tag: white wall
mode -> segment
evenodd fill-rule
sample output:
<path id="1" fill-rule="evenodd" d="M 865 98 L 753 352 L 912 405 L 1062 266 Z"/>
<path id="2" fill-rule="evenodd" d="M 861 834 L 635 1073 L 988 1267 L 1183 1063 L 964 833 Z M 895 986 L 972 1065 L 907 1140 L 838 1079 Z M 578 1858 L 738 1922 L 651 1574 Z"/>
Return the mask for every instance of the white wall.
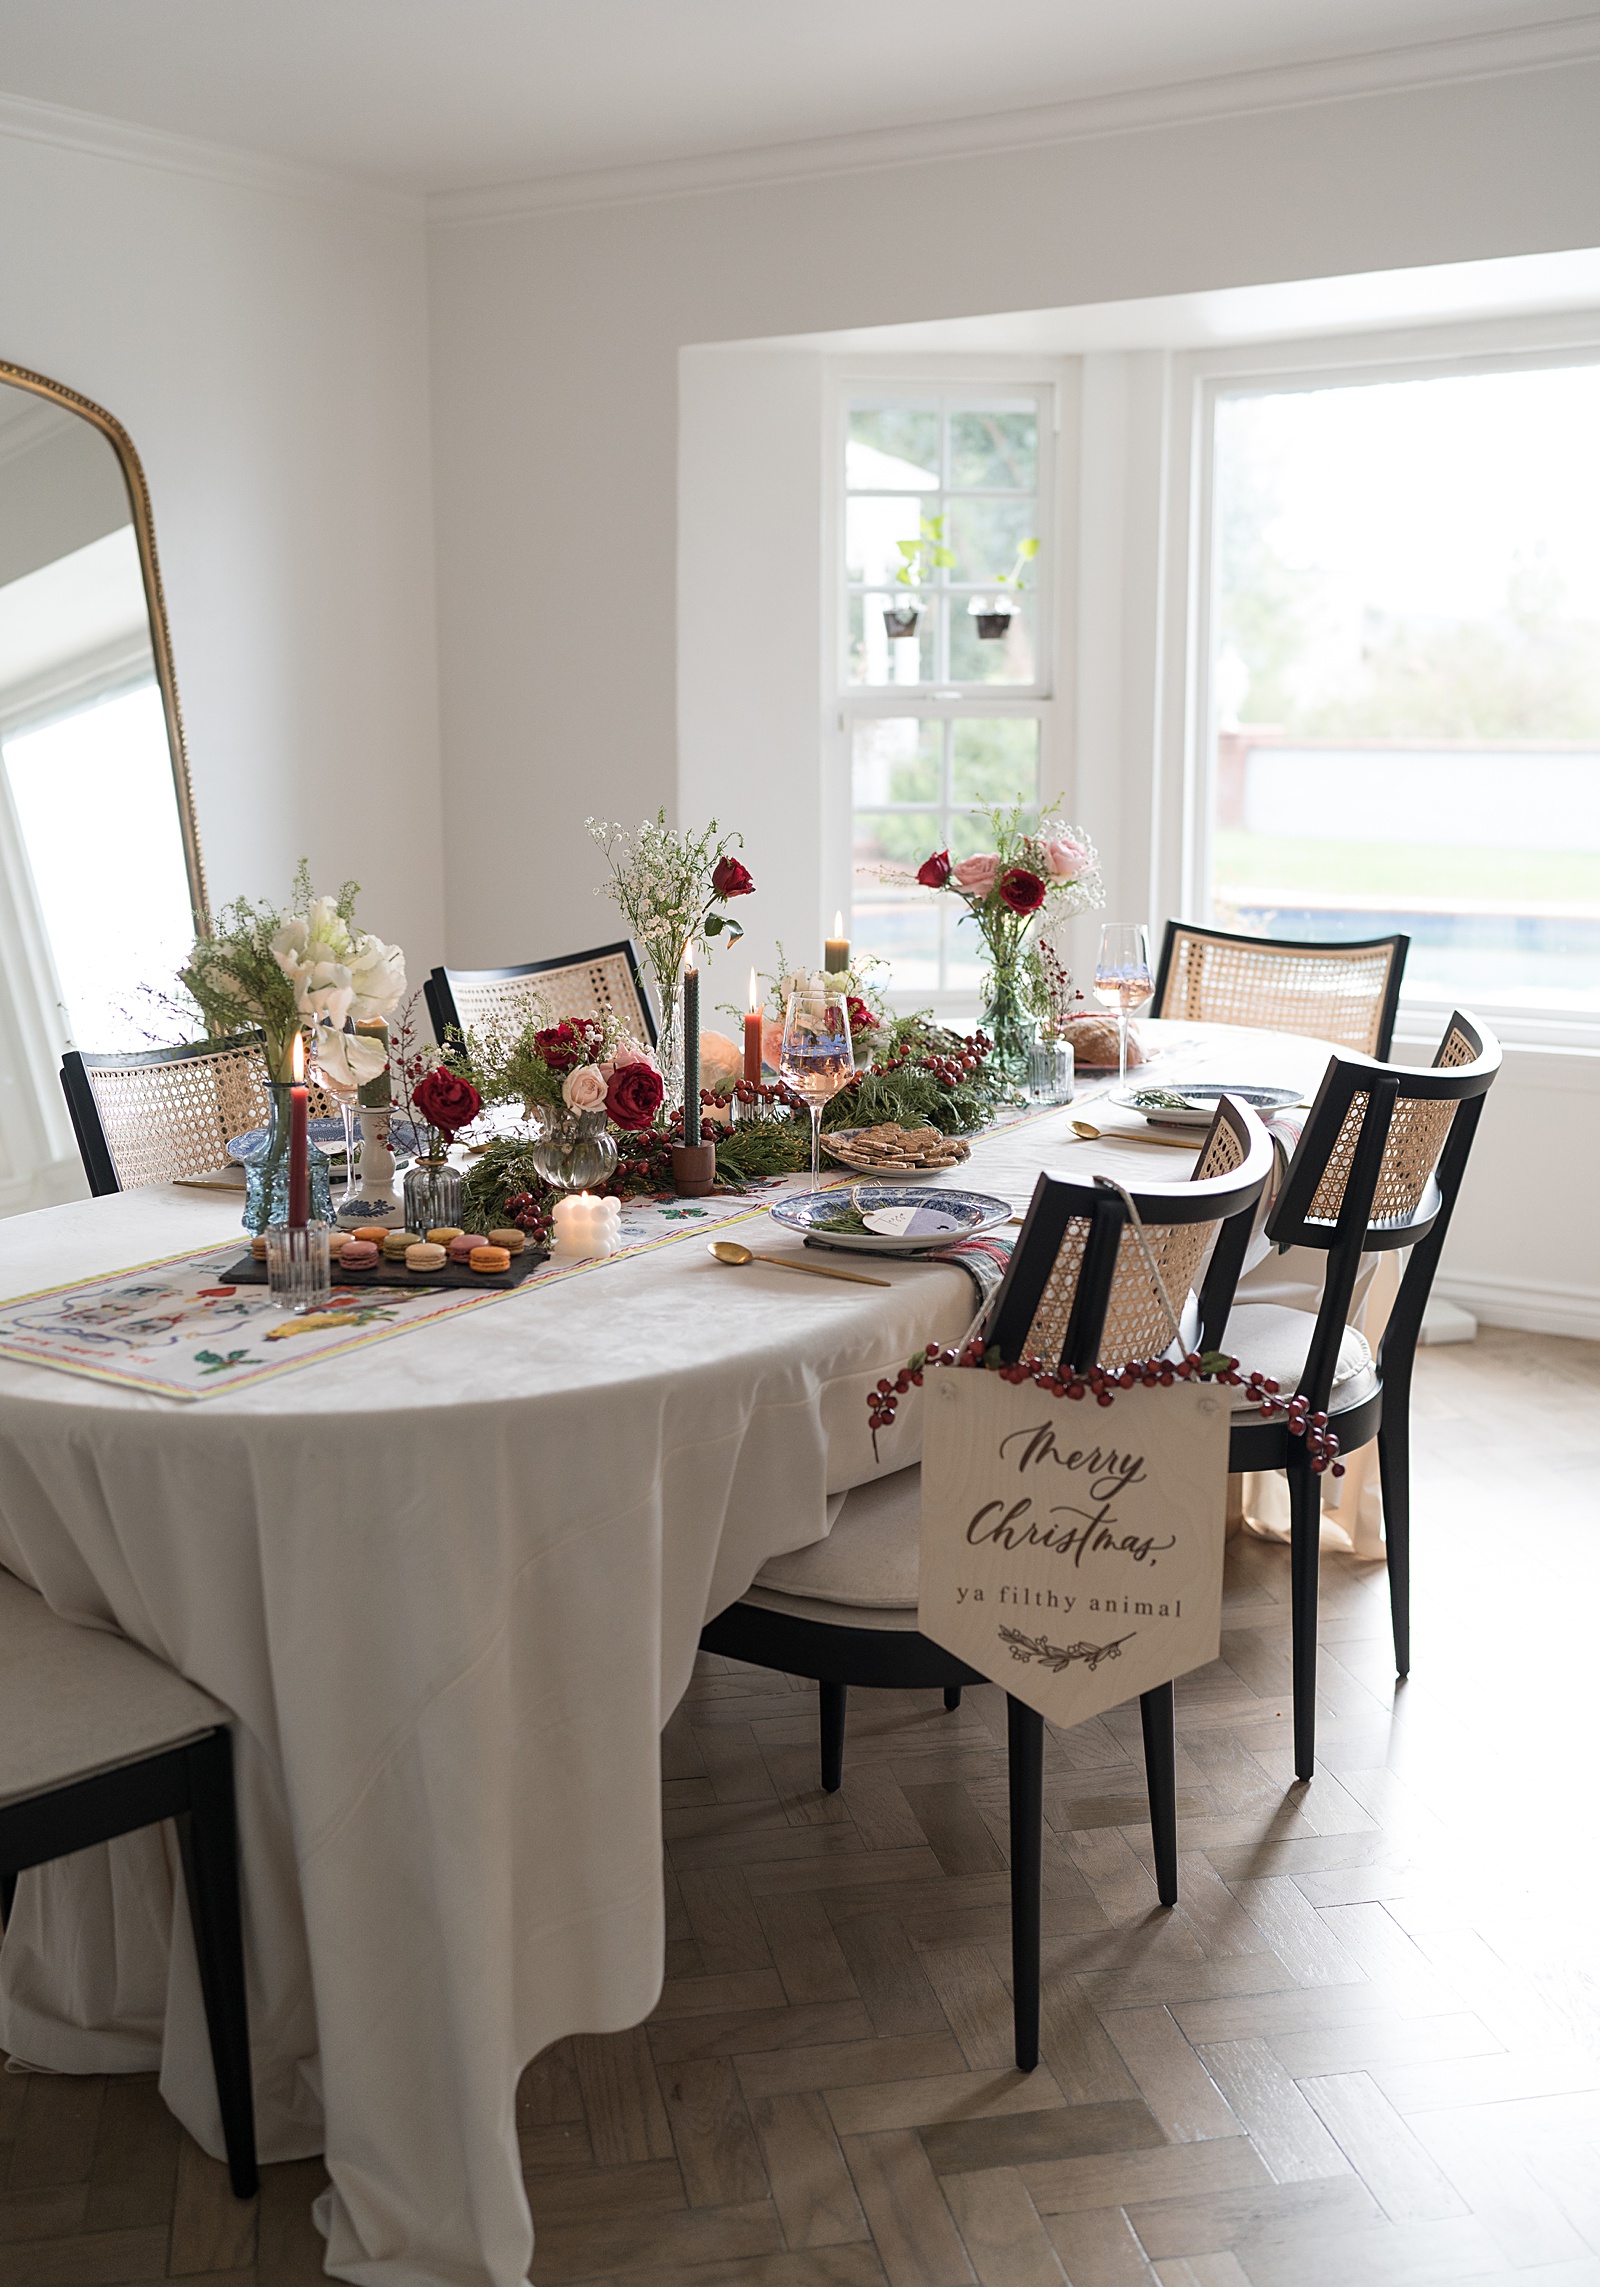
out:
<path id="1" fill-rule="evenodd" d="M 284 898 L 302 852 L 320 881 L 360 878 L 369 922 L 405 942 L 419 973 L 442 956 L 425 285 L 420 225 L 412 212 L 389 213 L 0 135 L 0 356 L 65 383 L 111 410 L 131 433 L 150 484 L 212 905 L 239 893 Z"/>

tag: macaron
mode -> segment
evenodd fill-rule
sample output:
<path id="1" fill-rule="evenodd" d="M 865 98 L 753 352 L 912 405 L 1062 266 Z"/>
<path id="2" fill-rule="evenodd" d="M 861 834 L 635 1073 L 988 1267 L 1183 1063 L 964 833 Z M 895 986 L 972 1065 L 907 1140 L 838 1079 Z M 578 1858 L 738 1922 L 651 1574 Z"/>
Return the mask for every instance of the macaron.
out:
<path id="1" fill-rule="evenodd" d="M 446 1248 L 451 1240 L 464 1234 L 459 1226 L 441 1226 L 427 1230 L 426 1241 Z"/>
<path id="2" fill-rule="evenodd" d="M 443 1268 L 447 1259 L 445 1248 L 439 1244 L 424 1240 L 413 1244 L 407 1248 L 405 1255 L 406 1267 L 413 1272 L 432 1272 Z"/>
<path id="3" fill-rule="evenodd" d="M 350 1236 L 370 1243 L 381 1248 L 389 1234 L 386 1226 L 374 1225 L 354 1227 Z"/>
<path id="4" fill-rule="evenodd" d="M 488 1243 L 503 1249 L 513 1258 L 523 1250 L 526 1242 L 526 1234 L 520 1229 L 516 1228 L 497 1229 L 488 1234 Z"/>
<path id="5" fill-rule="evenodd" d="M 470 1268 L 475 1272 L 486 1274 L 503 1272 L 509 1268 L 511 1257 L 505 1248 L 493 1245 L 477 1245 L 470 1255 Z"/>
<path id="6" fill-rule="evenodd" d="M 383 1252 L 387 1259 L 403 1260 L 409 1248 L 418 1242 L 417 1233 L 402 1230 L 386 1231 L 383 1241 Z"/>
<path id="7" fill-rule="evenodd" d="M 251 1240 L 251 1254 L 254 1261 L 261 1262 L 266 1261 L 268 1250 L 267 1240 L 264 1233 L 256 1233 Z"/>
<path id="8" fill-rule="evenodd" d="M 373 1242 L 352 1235 L 346 1241 L 339 1259 L 339 1266 L 342 1273 L 368 1270 L 375 1266 L 379 1259 L 379 1249 Z"/>

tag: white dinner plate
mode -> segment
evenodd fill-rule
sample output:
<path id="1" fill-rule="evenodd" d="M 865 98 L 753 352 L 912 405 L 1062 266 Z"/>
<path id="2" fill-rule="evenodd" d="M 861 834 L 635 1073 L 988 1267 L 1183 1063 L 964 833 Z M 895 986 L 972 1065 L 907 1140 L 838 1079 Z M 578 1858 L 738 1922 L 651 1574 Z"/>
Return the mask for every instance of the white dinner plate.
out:
<path id="1" fill-rule="evenodd" d="M 1296 1088 L 1235 1083 L 1174 1081 L 1165 1086 L 1134 1087 L 1111 1091 L 1109 1101 L 1121 1108 L 1137 1112 L 1153 1125 L 1204 1128 L 1210 1125 L 1218 1101 L 1224 1094 L 1231 1095 L 1264 1117 L 1302 1101 L 1302 1092 Z"/>
<path id="2" fill-rule="evenodd" d="M 986 1195 L 950 1188 L 875 1182 L 865 1179 L 845 1189 L 803 1193 L 775 1204 L 769 1211 L 774 1221 L 818 1244 L 850 1251 L 907 1256 L 919 1255 L 1006 1224 L 1013 1213 L 1008 1202 Z M 906 1228 L 897 1233 L 884 1228 L 862 1232 L 829 1230 L 825 1227 L 853 1203 L 864 1218 L 884 1210 L 910 1210 Z"/>

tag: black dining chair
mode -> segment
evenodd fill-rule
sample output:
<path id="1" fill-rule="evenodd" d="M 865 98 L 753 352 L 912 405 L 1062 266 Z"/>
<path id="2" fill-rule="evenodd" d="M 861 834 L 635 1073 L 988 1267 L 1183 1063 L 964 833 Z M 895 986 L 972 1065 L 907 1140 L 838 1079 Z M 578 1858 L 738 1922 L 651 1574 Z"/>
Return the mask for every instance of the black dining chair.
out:
<path id="1" fill-rule="evenodd" d="M 706 1624 L 702 1649 L 818 1682 L 823 1790 L 840 1787 L 849 1688 L 942 1689 L 947 1709 L 982 1675 L 916 1630 L 921 1471 L 919 1465 L 850 1491 L 827 1537 L 767 1563 L 745 1595 Z M 1010 1263 L 988 1313 L 986 1334 L 1007 1360 L 1033 1355 L 1083 1370 L 1162 1354 L 1173 1342 L 1167 1311 L 1118 1191 L 1042 1172 Z M 1186 1299 L 1181 1351 L 1213 1346 L 1227 1318 L 1255 1211 L 1272 1166 L 1271 1141 L 1252 1111 L 1224 1098 L 1187 1184 L 1143 1186 L 1131 1195 L 1167 1295 Z M 1043 1717 L 1007 1694 L 1015 2054 L 1019 2070 L 1032 2070 L 1038 2061 L 1042 1858 Z M 1141 1695 L 1141 1714 L 1158 1892 L 1164 1906 L 1177 1902 L 1174 1692 L 1169 1683 Z M 1198 1298 L 1189 1290 L 1209 1246 L 1212 1254 Z"/>
<path id="2" fill-rule="evenodd" d="M 1150 1010 L 1151 1016 L 1240 1026 L 1312 1036 L 1359 1053 L 1388 1057 L 1410 939 L 1404 934 L 1359 941 L 1305 942 L 1236 934 L 1168 920 Z"/>
<path id="3" fill-rule="evenodd" d="M 1403 1678 L 1410 1669 L 1410 1527 L 1409 1396 L 1420 1325 L 1488 1092 L 1501 1066 L 1500 1044 L 1480 1019 L 1457 1011 L 1450 1020 L 1430 1068 L 1400 1066 L 1358 1056 L 1331 1060 L 1267 1220 L 1266 1236 L 1278 1246 L 1318 1249 L 1328 1258 L 1321 1301 L 1316 1313 L 1273 1304 L 1235 1304 L 1222 1341 L 1245 1372 L 1257 1371 L 1308 1397 L 1348 1453 L 1378 1436 L 1396 1672 Z M 1295 1770 L 1302 1781 L 1313 1777 L 1321 1500 L 1303 1437 L 1292 1436 L 1284 1423 L 1241 1409 L 1230 1434 L 1230 1471 L 1285 1470 L 1290 1497 Z M 1402 1248 L 1412 1250 L 1376 1356 L 1347 1318 L 1364 1254 Z"/>
<path id="4" fill-rule="evenodd" d="M 170 1818 L 176 1823 L 232 2190 L 239 2199 L 253 2198 L 258 2187 L 229 1713 L 210 1696 L 127 1639 L 66 1620 L 14 1575 L 0 1570 L 0 1918 L 10 1922 L 19 1873 Z"/>
<path id="5" fill-rule="evenodd" d="M 648 1047 L 656 1046 L 657 1028 L 643 983 L 637 952 L 631 940 L 622 940 L 583 952 L 510 967 L 478 970 L 434 968 L 424 988 L 435 1038 L 441 1045 L 489 1022 L 505 1022 L 519 1029 L 538 1013 L 551 1023 L 570 1018 L 615 1016 L 632 1036 Z"/>
<path id="6" fill-rule="evenodd" d="M 265 1051 L 259 1034 L 243 1034 L 184 1046 L 123 1054 L 70 1050 L 63 1056 L 60 1077 L 91 1197 L 212 1174 L 226 1166 L 228 1138 L 265 1126 L 271 1114 Z M 309 1089 L 311 1117 L 324 1119 L 336 1110 L 322 1090 Z"/>

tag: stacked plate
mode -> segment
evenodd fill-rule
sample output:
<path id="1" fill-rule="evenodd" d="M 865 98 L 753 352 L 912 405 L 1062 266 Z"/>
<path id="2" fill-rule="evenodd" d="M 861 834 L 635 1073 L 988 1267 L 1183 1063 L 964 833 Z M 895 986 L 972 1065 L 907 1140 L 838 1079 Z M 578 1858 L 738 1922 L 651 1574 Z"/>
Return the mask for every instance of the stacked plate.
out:
<path id="1" fill-rule="evenodd" d="M 905 1256 L 922 1255 L 1007 1224 L 1012 1212 L 1009 1203 L 991 1196 L 945 1187 L 932 1188 L 889 1183 L 860 1182 L 848 1188 L 800 1194 L 774 1205 L 768 1212 L 780 1225 L 803 1235 L 808 1243 L 850 1251 Z M 852 1208 L 862 1228 L 840 1227 Z"/>

